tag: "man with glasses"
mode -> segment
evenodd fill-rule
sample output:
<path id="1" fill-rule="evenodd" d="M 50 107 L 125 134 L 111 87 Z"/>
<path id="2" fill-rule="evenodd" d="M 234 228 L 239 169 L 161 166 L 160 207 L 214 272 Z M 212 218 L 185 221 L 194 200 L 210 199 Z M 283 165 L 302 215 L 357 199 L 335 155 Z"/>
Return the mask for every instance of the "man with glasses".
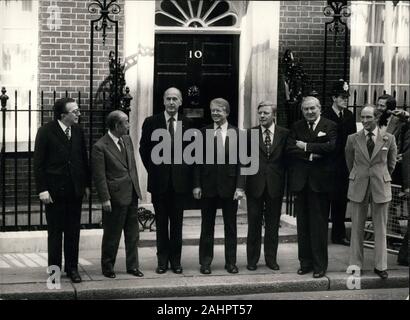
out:
<path id="1" fill-rule="evenodd" d="M 36 138 L 34 156 L 34 171 L 36 184 L 41 202 L 45 204 L 48 235 L 48 266 L 58 266 L 61 271 L 62 261 L 62 240 L 64 234 L 64 253 L 65 263 L 64 270 L 74 283 L 82 282 L 78 270 L 79 241 L 82 200 L 84 195 L 88 198 L 90 184 L 87 151 L 83 132 L 78 123 L 81 114 L 78 106 L 74 99 L 64 98 L 56 101 L 54 105 L 54 112 L 55 120 L 50 122 L 39 128 Z"/>

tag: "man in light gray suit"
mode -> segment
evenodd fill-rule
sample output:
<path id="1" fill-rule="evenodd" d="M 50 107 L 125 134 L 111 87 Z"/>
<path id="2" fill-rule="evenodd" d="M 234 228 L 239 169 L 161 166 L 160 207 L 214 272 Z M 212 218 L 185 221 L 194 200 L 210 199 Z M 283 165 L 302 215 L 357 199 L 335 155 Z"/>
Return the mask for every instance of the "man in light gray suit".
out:
<path id="1" fill-rule="evenodd" d="M 144 274 L 139 270 L 138 251 L 139 232 L 137 210 L 138 198 L 141 198 L 133 147 L 131 139 L 127 134 L 129 129 L 128 116 L 121 111 L 117 110 L 109 114 L 106 121 L 109 129 L 108 133 L 95 143 L 92 152 L 92 171 L 95 184 L 103 209 L 103 231 L 101 264 L 103 276 L 115 279 L 114 266 L 122 231 L 124 230 L 126 257 L 126 268 L 128 273 L 141 278 Z"/>
<path id="2" fill-rule="evenodd" d="M 363 264 L 363 249 L 364 229 L 370 203 L 374 228 L 375 242 L 374 256 L 375 262 L 374 272 L 383 279 L 388 278 L 387 267 L 386 227 L 389 203 L 392 199 L 391 184 L 391 175 L 396 165 L 397 149 L 395 138 L 392 134 L 381 132 L 377 125 L 378 113 L 374 106 L 366 105 L 361 112 L 361 119 L 364 129 L 348 137 L 345 150 L 347 166 L 349 171 L 349 181 L 348 196 L 349 202 L 347 210 L 350 210 L 352 222 L 350 253 L 350 266 L 356 266 L 362 270 Z"/>

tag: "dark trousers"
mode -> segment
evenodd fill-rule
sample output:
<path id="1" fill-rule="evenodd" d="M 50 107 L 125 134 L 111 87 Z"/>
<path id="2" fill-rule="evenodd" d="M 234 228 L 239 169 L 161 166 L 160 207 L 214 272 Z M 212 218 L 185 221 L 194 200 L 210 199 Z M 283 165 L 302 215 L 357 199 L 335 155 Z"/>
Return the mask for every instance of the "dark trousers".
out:
<path id="1" fill-rule="evenodd" d="M 208 266 L 212 263 L 214 252 L 214 228 L 217 208 L 221 206 L 223 215 L 225 242 L 225 260 L 226 264 L 236 264 L 237 238 L 237 217 L 238 201 L 226 198 L 214 197 L 209 198 L 203 198 L 201 201 L 201 231 L 199 249 L 199 263 L 203 266 Z"/>
<path id="2" fill-rule="evenodd" d="M 166 193 L 158 194 L 152 194 L 152 200 L 155 212 L 156 226 L 156 237 L 158 266 L 165 268 L 168 268 L 168 262 L 170 263 L 172 268 L 181 266 L 182 238 L 183 217 L 184 205 L 186 195 L 182 193 L 176 193 L 170 185 Z"/>
<path id="3" fill-rule="evenodd" d="M 345 193 L 333 194 L 331 198 L 330 206 L 331 214 L 332 227 L 331 236 L 332 241 L 339 241 L 346 238 L 345 219 L 346 210 L 347 206 L 347 189 Z"/>
<path id="4" fill-rule="evenodd" d="M 248 224 L 247 245 L 247 261 L 248 265 L 256 265 L 259 261 L 261 249 L 262 216 L 264 215 L 265 226 L 264 241 L 264 255 L 266 264 L 273 264 L 277 262 L 278 236 L 282 202 L 282 197 L 271 198 L 268 193 L 266 187 L 263 195 L 259 198 L 254 198 L 247 195 Z"/>
<path id="5" fill-rule="evenodd" d="M 319 193 L 312 191 L 307 184 L 302 191 L 295 193 L 295 211 L 297 219 L 298 249 L 298 257 L 300 262 L 301 268 L 306 269 L 313 268 L 314 272 L 326 271 L 328 264 L 328 253 L 327 248 L 329 201 L 329 197 L 328 193 Z"/>
<path id="6" fill-rule="evenodd" d="M 138 203 L 137 196 L 134 194 L 132 203 L 128 206 L 120 206 L 111 202 L 112 212 L 103 212 L 103 234 L 102 243 L 101 266 L 103 272 L 109 271 L 113 271 L 115 263 L 122 232 L 124 229 L 124 236 L 126 256 L 126 270 L 139 269 L 138 248 L 139 235 L 138 216 Z"/>
<path id="7" fill-rule="evenodd" d="M 67 196 L 63 197 L 52 197 L 53 203 L 46 205 L 46 213 L 48 237 L 48 266 L 55 265 L 62 269 L 62 250 L 63 234 L 64 236 L 64 272 L 70 272 L 78 269 L 79 248 L 80 226 L 81 216 L 82 198 L 76 197 L 74 192 L 72 189 L 71 192 L 67 192 Z"/>

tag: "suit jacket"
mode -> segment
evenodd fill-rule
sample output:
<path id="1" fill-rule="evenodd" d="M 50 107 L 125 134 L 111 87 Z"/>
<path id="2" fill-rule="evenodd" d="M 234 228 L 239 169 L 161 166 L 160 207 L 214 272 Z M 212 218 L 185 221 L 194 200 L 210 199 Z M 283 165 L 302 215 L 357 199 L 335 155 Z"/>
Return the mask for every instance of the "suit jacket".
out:
<path id="1" fill-rule="evenodd" d="M 367 147 L 367 139 L 363 129 L 361 131 L 348 137 L 346 148 L 346 159 L 348 168 L 350 173 L 349 180 L 348 199 L 355 202 L 363 202 L 368 186 L 371 192 L 372 198 L 375 203 L 383 203 L 388 202 L 392 199 L 391 186 L 391 175 L 396 165 L 397 149 L 394 136 L 386 132 L 383 136 L 379 133 L 376 139 L 375 146 L 370 159 Z"/>
<path id="2" fill-rule="evenodd" d="M 285 157 L 285 152 L 289 130 L 275 125 L 275 129 L 269 156 L 267 153 L 263 138 L 263 133 L 260 126 L 254 127 L 248 130 L 247 140 L 248 144 L 248 151 L 251 147 L 251 130 L 259 130 L 259 171 L 254 175 L 250 175 L 246 176 L 246 195 L 256 198 L 262 197 L 266 186 L 269 195 L 271 198 L 283 196 L 285 179 L 285 166 L 286 162 Z"/>
<path id="3" fill-rule="evenodd" d="M 146 118 L 143 124 L 139 150 L 144 166 L 148 173 L 148 192 L 156 194 L 160 194 L 167 191 L 170 179 L 172 178 L 172 183 L 174 190 L 178 193 L 188 193 L 192 192 L 192 171 L 191 166 L 187 165 L 183 160 L 181 164 L 154 164 L 151 159 L 151 151 L 159 142 L 151 140 L 152 133 L 157 129 L 163 129 L 167 130 L 167 125 L 164 113 L 163 112 Z M 188 129 L 192 128 L 192 121 L 181 114 L 178 114 L 178 126 L 182 121 L 182 136 Z M 183 141 L 183 150 L 190 142 Z"/>
<path id="4" fill-rule="evenodd" d="M 403 139 L 402 135 L 404 134 L 403 129 L 404 125 L 405 127 L 405 122 L 404 122 L 399 118 L 395 116 L 391 115 L 391 118 L 387 126 L 386 131 L 386 132 L 391 134 L 394 135 L 396 143 L 398 150 L 399 153 L 402 153 L 403 144 L 402 146 Z"/>
<path id="5" fill-rule="evenodd" d="M 349 173 L 347 169 L 345 157 L 345 148 L 348 136 L 357 132 L 357 128 L 355 119 L 353 113 L 347 109 L 344 109 L 343 113 L 343 117 L 342 121 L 334 111 L 332 107 L 328 107 L 322 114 L 322 116 L 336 123 L 337 125 L 337 135 L 335 151 L 332 156 L 332 160 L 335 164 L 336 170 L 334 170 L 335 182 L 339 184 L 340 183 L 347 185 L 348 181 L 348 177 Z"/>
<path id="6" fill-rule="evenodd" d="M 107 133 L 94 144 L 91 157 L 93 177 L 98 195 L 101 202 L 109 200 L 113 203 L 123 206 L 131 205 L 133 192 L 134 190 L 139 199 L 141 195 L 139 184 L 138 175 L 134 155 L 134 151 L 131 139 L 128 135 L 122 136 L 127 156 L 126 162 L 120 151 L 111 138 Z"/>
<path id="7" fill-rule="evenodd" d="M 198 187 L 202 189 L 202 198 L 214 197 L 218 196 L 222 198 L 226 198 L 233 199 L 236 188 L 245 189 L 245 177 L 240 174 L 241 165 L 239 160 L 239 129 L 229 124 L 228 125 L 228 130 L 235 130 L 237 137 L 237 141 L 230 140 L 228 135 L 226 136 L 225 143 L 225 164 L 206 164 L 206 129 L 214 130 L 214 125 L 212 124 L 201 129 L 202 136 L 204 137 L 204 153 L 203 151 L 204 159 L 203 164 L 196 164 L 194 167 L 194 188 Z M 237 144 L 236 164 L 229 164 L 229 146 L 233 143 Z"/>
<path id="8" fill-rule="evenodd" d="M 306 119 L 300 120 L 294 123 L 289 134 L 286 151 L 289 162 L 288 178 L 289 180 L 289 188 L 291 192 L 298 192 L 302 190 L 307 183 L 314 192 L 330 192 L 329 183 L 334 166 L 332 159 L 333 153 L 336 147 L 337 133 L 337 127 L 335 123 L 323 117 L 321 117 L 313 133 L 310 132 Z M 302 150 L 296 146 L 296 140 L 307 142 L 307 146 L 306 151 Z M 311 153 L 321 156 L 309 162 L 309 157 Z"/>
<path id="9" fill-rule="evenodd" d="M 407 123 L 403 128 L 403 140 L 402 150 L 403 156 L 402 163 L 403 163 L 402 167 L 402 171 L 403 189 L 406 189 L 410 187 L 410 173 L 409 175 L 410 167 L 410 124 L 408 121 Z"/>
<path id="10" fill-rule="evenodd" d="M 85 188 L 90 186 L 90 180 L 87 151 L 83 131 L 78 125 L 71 125 L 71 138 L 69 141 L 56 119 L 44 125 L 38 130 L 35 142 L 34 163 L 34 173 L 36 185 L 38 193 L 48 191 L 53 199 L 56 197 L 64 197 L 66 194 L 66 189 L 67 182 L 72 182 L 75 192 L 76 197 L 83 197 Z"/>

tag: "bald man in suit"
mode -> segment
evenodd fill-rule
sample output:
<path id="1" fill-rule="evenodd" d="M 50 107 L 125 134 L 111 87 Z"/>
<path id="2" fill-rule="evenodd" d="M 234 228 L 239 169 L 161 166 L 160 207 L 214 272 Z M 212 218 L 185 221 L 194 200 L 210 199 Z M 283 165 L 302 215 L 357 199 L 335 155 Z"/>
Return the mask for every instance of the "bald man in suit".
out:
<path id="1" fill-rule="evenodd" d="M 383 133 L 377 125 L 378 113 L 374 106 L 368 105 L 361 111 L 361 118 L 364 129 L 348 137 L 345 151 L 347 164 L 349 172 L 349 182 L 348 197 L 350 201 L 348 205 L 352 221 L 350 253 L 350 265 L 363 269 L 363 250 L 364 228 L 370 204 L 374 227 L 375 241 L 374 257 L 375 261 L 374 272 L 383 279 L 388 278 L 387 267 L 387 256 L 386 229 L 389 202 L 392 198 L 391 183 L 391 175 L 395 168 L 397 155 L 397 148 L 394 136 L 388 132 Z"/>

